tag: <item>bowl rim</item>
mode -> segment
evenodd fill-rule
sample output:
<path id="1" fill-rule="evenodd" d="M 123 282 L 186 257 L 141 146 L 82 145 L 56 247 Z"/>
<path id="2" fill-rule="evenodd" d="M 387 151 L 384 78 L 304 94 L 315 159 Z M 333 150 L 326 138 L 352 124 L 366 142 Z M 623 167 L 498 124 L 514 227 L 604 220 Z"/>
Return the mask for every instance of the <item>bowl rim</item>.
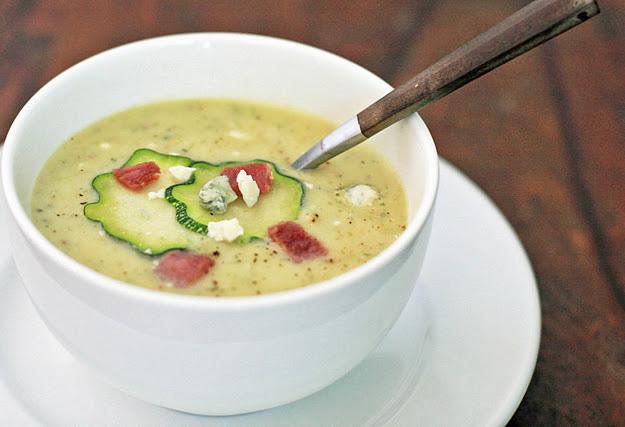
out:
<path id="1" fill-rule="evenodd" d="M 424 142 L 426 162 L 429 167 L 426 177 L 426 183 L 421 201 L 414 215 L 401 235 L 372 259 L 350 270 L 328 279 L 297 288 L 260 295 L 242 296 L 228 296 L 216 298 L 199 295 L 177 294 L 146 288 L 109 277 L 90 268 L 64 253 L 45 238 L 35 226 L 19 201 L 14 180 L 13 160 L 18 149 L 18 138 L 22 129 L 28 126 L 28 117 L 39 101 L 57 86 L 81 72 L 84 67 L 101 60 L 115 60 L 117 55 L 166 43 L 192 43 L 212 41 L 241 41 L 249 43 L 260 43 L 286 48 L 303 50 L 312 55 L 322 55 L 338 64 L 350 66 L 369 76 L 371 80 L 390 91 L 392 86 L 367 69 L 334 53 L 299 42 L 264 35 L 230 32 L 200 32 L 175 34 L 149 38 L 121 45 L 101 52 L 87 58 L 70 67 L 53 78 L 37 91 L 20 110 L 9 129 L 2 152 L 1 177 L 8 208 L 21 231 L 30 242 L 55 262 L 92 286 L 98 286 L 101 290 L 133 300 L 201 310 L 205 309 L 222 310 L 260 309 L 296 303 L 320 297 L 357 283 L 390 262 L 406 249 L 422 230 L 433 209 L 439 184 L 439 170 L 438 155 L 431 135 L 426 125 L 416 112 L 406 119 L 426 137 Z"/>

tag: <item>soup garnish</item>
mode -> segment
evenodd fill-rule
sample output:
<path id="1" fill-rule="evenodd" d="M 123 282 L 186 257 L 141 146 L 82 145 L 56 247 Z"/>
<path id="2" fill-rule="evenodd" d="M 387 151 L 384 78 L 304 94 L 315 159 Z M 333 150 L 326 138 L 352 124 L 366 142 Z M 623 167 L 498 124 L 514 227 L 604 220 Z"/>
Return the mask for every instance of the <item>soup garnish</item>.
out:
<path id="1" fill-rule="evenodd" d="M 283 108 L 234 100 L 203 99 L 164 102 L 137 107 L 109 116 L 80 131 L 59 147 L 45 164 L 35 184 L 31 207 L 33 222 L 53 244 L 88 267 L 122 281 L 152 289 L 191 295 L 220 296 L 255 295 L 292 289 L 331 278 L 364 263 L 385 248 L 405 229 L 406 200 L 400 179 L 380 154 L 364 144 L 311 171 L 296 171 L 289 166 L 310 143 L 328 133 L 335 125 L 321 118 Z"/>
<path id="2" fill-rule="evenodd" d="M 260 160 L 249 162 L 228 162 L 217 164 L 200 161 L 192 164 L 196 170 L 189 181 L 169 188 L 165 191 L 165 198 L 176 208 L 176 220 L 185 227 L 200 234 L 208 234 L 208 223 L 225 219 L 237 218 L 245 232 L 238 240 L 242 242 L 266 237 L 268 227 L 278 222 L 297 218 L 304 200 L 304 187 L 298 179 L 283 173 L 272 163 Z M 242 195 L 239 180 L 242 171 L 247 172 L 259 190 L 256 201 L 251 205 L 246 202 L 244 194 L 228 204 L 220 214 L 205 208 L 202 198 L 205 193 L 204 186 L 213 181 L 216 177 L 223 176 L 228 178 L 231 189 L 235 194 Z"/>

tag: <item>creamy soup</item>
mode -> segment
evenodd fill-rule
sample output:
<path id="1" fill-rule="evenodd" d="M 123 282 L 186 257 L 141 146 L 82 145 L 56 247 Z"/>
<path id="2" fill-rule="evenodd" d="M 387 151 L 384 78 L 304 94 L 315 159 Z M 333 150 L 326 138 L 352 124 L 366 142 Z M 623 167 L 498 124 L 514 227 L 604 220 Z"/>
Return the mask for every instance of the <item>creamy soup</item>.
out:
<path id="1" fill-rule="evenodd" d="M 314 170 L 297 172 L 288 166 L 313 143 L 333 129 L 336 125 L 321 118 L 284 108 L 231 100 L 202 99 L 165 102 L 136 107 L 107 117 L 80 131 L 59 147 L 43 167 L 36 182 L 32 199 L 32 219 L 41 232 L 58 248 L 81 263 L 105 275 L 146 288 L 178 293 L 218 297 L 266 294 L 301 287 L 330 278 L 363 264 L 389 245 L 405 229 L 407 210 L 404 191 L 398 175 L 379 153 L 364 143 Z M 254 174 L 236 174 L 241 195 L 228 205 L 225 214 L 205 211 L 194 187 L 181 187 L 171 193 L 180 198 L 187 197 L 188 211 L 201 221 L 239 220 L 243 234 L 228 242 L 229 227 L 186 228 L 177 219 L 177 209 L 164 190 L 173 185 L 188 185 L 189 173 L 197 178 L 204 164 L 194 167 L 193 161 L 203 161 L 217 172 L 202 175 L 206 180 L 221 173 L 216 165 L 224 162 L 253 163 L 256 159 L 271 162 L 273 187 L 263 193 L 263 185 Z M 177 170 L 161 165 L 160 177 L 139 189 L 123 189 L 110 173 L 123 165 L 137 150 L 149 157 L 161 153 L 159 159 L 184 159 L 184 166 Z M 172 250 L 171 245 L 211 259 L 200 277 L 183 286 L 169 280 L 159 273 L 159 264 Z M 275 235 L 267 235 L 267 225 L 274 220 L 276 224 L 288 220 L 300 225 L 322 249 L 303 259 L 295 258 Z M 255 205 L 249 207 L 245 180 L 260 189 Z M 115 192 L 115 204 L 98 210 L 94 207 L 111 202 L 108 191 Z M 99 216 L 88 218 L 90 204 Z M 103 176 L 105 183 L 98 187 L 96 176 Z M 166 237 L 162 246 L 155 235 Z"/>

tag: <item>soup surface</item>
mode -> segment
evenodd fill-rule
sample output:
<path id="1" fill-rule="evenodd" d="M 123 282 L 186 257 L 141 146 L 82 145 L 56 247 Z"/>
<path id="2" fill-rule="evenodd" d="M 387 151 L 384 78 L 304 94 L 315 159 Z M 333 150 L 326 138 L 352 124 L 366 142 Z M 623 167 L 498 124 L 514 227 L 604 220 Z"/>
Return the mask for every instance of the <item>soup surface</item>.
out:
<path id="1" fill-rule="evenodd" d="M 337 275 L 360 265 L 382 251 L 405 229 L 407 209 L 404 191 L 400 179 L 385 159 L 366 143 L 311 171 L 295 171 L 288 165 L 311 145 L 334 128 L 334 124 L 318 117 L 283 108 L 239 101 L 215 99 L 198 99 L 151 104 L 134 108 L 106 117 L 76 134 L 58 148 L 41 170 L 32 197 L 32 219 L 41 232 L 57 247 L 86 266 L 111 277 L 147 288 L 177 293 L 212 296 L 256 295 L 302 287 Z M 165 279 L 157 273 L 158 265 L 163 258 L 111 236 L 104 231 L 103 224 L 86 218 L 83 208 L 103 197 L 92 186 L 93 178 L 121 167 L 135 151 L 142 148 L 212 163 L 251 161 L 257 159 L 269 160 L 283 173 L 300 181 L 304 193 L 300 208 L 298 197 L 293 220 L 317 240 L 325 250 L 310 259 L 296 260 L 278 243 L 267 236 L 248 240 L 220 241 L 182 226 L 176 219 L 176 210 L 166 198 L 154 196 L 160 189 L 175 183 L 167 170 L 161 170 L 161 178 L 137 191 L 128 191 L 128 210 L 141 206 L 146 218 L 128 220 L 149 222 L 151 206 L 172 213 L 153 225 L 155 232 L 174 233 L 184 244 L 186 251 L 211 257 L 210 271 L 191 284 L 180 286 Z M 271 213 L 273 192 L 278 193 L 279 186 L 266 193 L 260 193 L 257 205 L 248 208 L 240 198 L 231 204 L 233 211 L 248 215 L 261 207 Z M 276 224 L 284 219 L 282 210 L 275 208 Z"/>

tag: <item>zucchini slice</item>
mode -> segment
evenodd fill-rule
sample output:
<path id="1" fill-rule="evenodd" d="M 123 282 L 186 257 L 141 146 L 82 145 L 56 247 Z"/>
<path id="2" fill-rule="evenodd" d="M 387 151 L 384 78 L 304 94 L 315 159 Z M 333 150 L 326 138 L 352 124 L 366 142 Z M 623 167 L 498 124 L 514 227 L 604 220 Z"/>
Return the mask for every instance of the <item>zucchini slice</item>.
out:
<path id="1" fill-rule="evenodd" d="M 161 170 L 160 178 L 139 191 L 132 191 L 119 184 L 111 172 L 95 176 L 91 184 L 98 195 L 98 201 L 84 205 L 84 215 L 89 219 L 100 223 L 105 232 L 114 237 L 127 242 L 140 251 L 149 255 L 158 255 L 172 249 L 183 249 L 188 246 L 193 235 L 177 224 L 175 212 L 165 199 L 149 199 L 148 194 L 171 186 L 177 183 L 168 171 L 170 167 L 178 165 L 187 166 L 193 163 L 192 159 L 183 156 L 162 154 L 149 149 L 137 149 L 123 166 L 127 166 L 150 161 L 157 163 Z"/>
<path id="2" fill-rule="evenodd" d="M 237 239 L 240 243 L 256 239 L 266 238 L 268 227 L 279 222 L 287 220 L 293 220 L 297 218 L 304 199 L 305 190 L 301 182 L 297 179 L 281 172 L 276 165 L 265 160 L 252 160 L 244 162 L 226 162 L 218 164 L 213 164 L 205 162 L 197 162 L 190 165 L 196 169 L 191 179 L 185 183 L 172 186 L 166 190 L 165 197 L 175 208 L 177 221 L 190 230 L 204 235 L 208 233 L 207 223 L 229 219 L 236 217 L 244 230 L 244 234 Z M 200 190 L 204 184 L 221 173 L 224 167 L 241 165 L 260 162 L 269 164 L 272 168 L 273 178 L 271 190 L 261 195 L 257 203 L 251 209 L 246 206 L 241 197 L 228 205 L 228 209 L 223 215 L 213 214 L 201 206 L 198 196 Z"/>

